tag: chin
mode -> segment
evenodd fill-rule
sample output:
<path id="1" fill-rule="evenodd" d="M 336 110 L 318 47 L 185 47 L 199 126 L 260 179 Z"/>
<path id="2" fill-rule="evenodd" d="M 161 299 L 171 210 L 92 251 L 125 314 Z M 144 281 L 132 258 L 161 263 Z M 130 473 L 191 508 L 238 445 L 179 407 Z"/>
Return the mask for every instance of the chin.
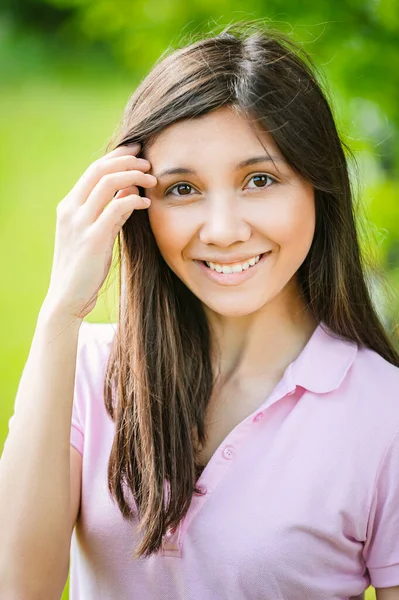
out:
<path id="1" fill-rule="evenodd" d="M 255 313 L 261 309 L 265 303 L 259 304 L 259 302 L 244 302 L 237 297 L 237 301 L 231 300 L 220 302 L 208 302 L 201 298 L 205 308 L 221 316 L 228 317 L 244 317 Z"/>

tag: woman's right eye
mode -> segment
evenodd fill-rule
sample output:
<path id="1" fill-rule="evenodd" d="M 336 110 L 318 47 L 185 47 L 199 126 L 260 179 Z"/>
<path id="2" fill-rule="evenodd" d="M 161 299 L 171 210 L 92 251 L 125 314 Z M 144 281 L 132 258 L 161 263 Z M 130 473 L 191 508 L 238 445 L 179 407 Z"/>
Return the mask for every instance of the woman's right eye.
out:
<path id="1" fill-rule="evenodd" d="M 175 194 L 170 193 L 176 188 L 180 189 L 180 191 L 189 188 L 193 189 L 191 185 L 186 183 L 178 183 L 180 184 L 176 184 L 168 190 L 165 194 L 165 196 L 169 195 L 176 196 L 185 196 L 190 194 L 184 193 L 186 192 Z"/>

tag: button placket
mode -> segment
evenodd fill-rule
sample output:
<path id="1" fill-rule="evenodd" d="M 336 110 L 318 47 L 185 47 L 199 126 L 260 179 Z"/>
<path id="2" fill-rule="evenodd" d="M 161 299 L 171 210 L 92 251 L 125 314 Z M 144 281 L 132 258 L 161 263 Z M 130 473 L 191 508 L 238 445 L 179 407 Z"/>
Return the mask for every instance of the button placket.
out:
<path id="1" fill-rule="evenodd" d="M 192 503 L 189 511 L 185 518 L 177 527 L 167 530 L 163 538 L 161 554 L 164 556 L 168 556 L 181 557 L 182 553 L 182 547 L 181 549 L 182 540 L 191 521 L 196 515 L 207 498 L 208 490 L 207 486 L 203 483 L 200 483 L 196 485 L 203 495 L 199 496 L 193 496 Z"/>
<path id="2" fill-rule="evenodd" d="M 221 447 L 210 460 L 215 471 L 216 472 L 211 474 L 208 466 L 207 476 L 211 478 L 211 495 L 228 470 L 226 462 L 224 469 L 222 466 L 223 459 L 226 461 L 231 461 L 236 457 L 237 449 L 244 440 L 250 433 L 251 424 L 260 422 L 264 420 L 266 410 L 280 398 L 293 395 L 297 388 L 293 390 L 285 390 L 285 394 L 280 394 L 278 397 L 276 392 L 269 397 L 267 405 L 262 406 L 252 418 L 242 422 L 242 429 L 237 437 L 237 429 L 235 429 L 235 437 L 236 445 L 228 444 Z M 192 504 L 184 520 L 177 530 L 169 531 L 165 534 L 164 539 L 162 554 L 166 556 L 182 557 L 182 549 L 181 544 L 192 521 L 201 509 L 204 503 L 209 497 L 207 486 L 201 482 L 196 485 L 203 495 L 193 496 Z"/>

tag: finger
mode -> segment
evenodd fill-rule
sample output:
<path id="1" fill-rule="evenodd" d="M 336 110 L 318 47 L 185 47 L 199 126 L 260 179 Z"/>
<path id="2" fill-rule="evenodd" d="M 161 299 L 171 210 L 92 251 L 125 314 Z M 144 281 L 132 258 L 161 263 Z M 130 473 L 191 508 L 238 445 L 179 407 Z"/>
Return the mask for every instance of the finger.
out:
<path id="1" fill-rule="evenodd" d="M 108 203 L 112 203 L 112 199 L 116 192 L 132 185 L 144 187 L 152 187 L 157 184 L 157 180 L 153 175 L 137 171 L 127 171 L 108 174 L 103 177 L 95 187 L 85 203 L 80 209 L 80 218 L 85 225 L 92 224 L 99 216 L 103 211 Z"/>
<path id="2" fill-rule="evenodd" d="M 140 195 L 138 186 L 132 185 L 131 185 L 118 191 L 114 197 L 114 199 L 122 198 L 132 194 L 136 195 Z"/>
<path id="3" fill-rule="evenodd" d="M 147 198 L 132 194 L 108 204 L 91 228 L 91 234 L 106 242 L 109 237 L 110 230 L 115 238 L 123 225 L 135 210 L 145 209 L 151 204 L 151 200 Z"/>
<path id="4" fill-rule="evenodd" d="M 122 147 L 112 151 L 118 155 L 111 153 L 93 162 L 86 170 L 77 182 L 68 195 L 72 203 L 76 206 L 82 206 L 85 202 L 95 186 L 103 176 L 109 173 L 127 170 L 140 170 L 144 171 L 150 169 L 150 165 L 149 161 L 138 157 L 131 153 L 128 147 Z"/>
<path id="5" fill-rule="evenodd" d="M 138 170 L 145 171 L 150 169 L 150 164 L 147 160 L 133 156 L 129 152 L 120 156 L 111 158 L 103 158 L 91 164 L 73 189 L 73 195 L 75 199 L 76 206 L 80 206 L 85 203 L 88 197 L 95 187 L 103 177 L 110 173 L 114 173 L 126 170 Z"/>

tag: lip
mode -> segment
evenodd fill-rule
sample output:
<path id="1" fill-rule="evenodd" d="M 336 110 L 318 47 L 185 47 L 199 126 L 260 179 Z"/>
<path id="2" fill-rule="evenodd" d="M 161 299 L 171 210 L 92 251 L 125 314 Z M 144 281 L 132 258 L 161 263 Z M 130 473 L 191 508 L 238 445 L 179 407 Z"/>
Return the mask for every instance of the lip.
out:
<path id="1" fill-rule="evenodd" d="M 192 261 L 208 276 L 208 278 L 217 283 L 223 285 L 233 285 L 240 284 L 256 274 L 262 264 L 267 260 L 271 253 L 271 251 L 263 254 L 260 260 L 253 266 L 245 270 L 238 273 L 228 273 L 230 274 L 219 273 L 209 268 L 201 261 L 196 260 Z"/>
<path id="2" fill-rule="evenodd" d="M 249 261 L 250 259 L 259 255 L 264 254 L 264 252 L 262 253 L 255 253 L 251 255 L 248 255 L 237 258 L 228 262 L 223 258 L 217 259 L 210 258 L 202 259 L 202 260 L 206 262 L 210 262 L 218 264 L 227 265 L 225 266 L 234 265 L 240 263 L 244 263 Z"/>

